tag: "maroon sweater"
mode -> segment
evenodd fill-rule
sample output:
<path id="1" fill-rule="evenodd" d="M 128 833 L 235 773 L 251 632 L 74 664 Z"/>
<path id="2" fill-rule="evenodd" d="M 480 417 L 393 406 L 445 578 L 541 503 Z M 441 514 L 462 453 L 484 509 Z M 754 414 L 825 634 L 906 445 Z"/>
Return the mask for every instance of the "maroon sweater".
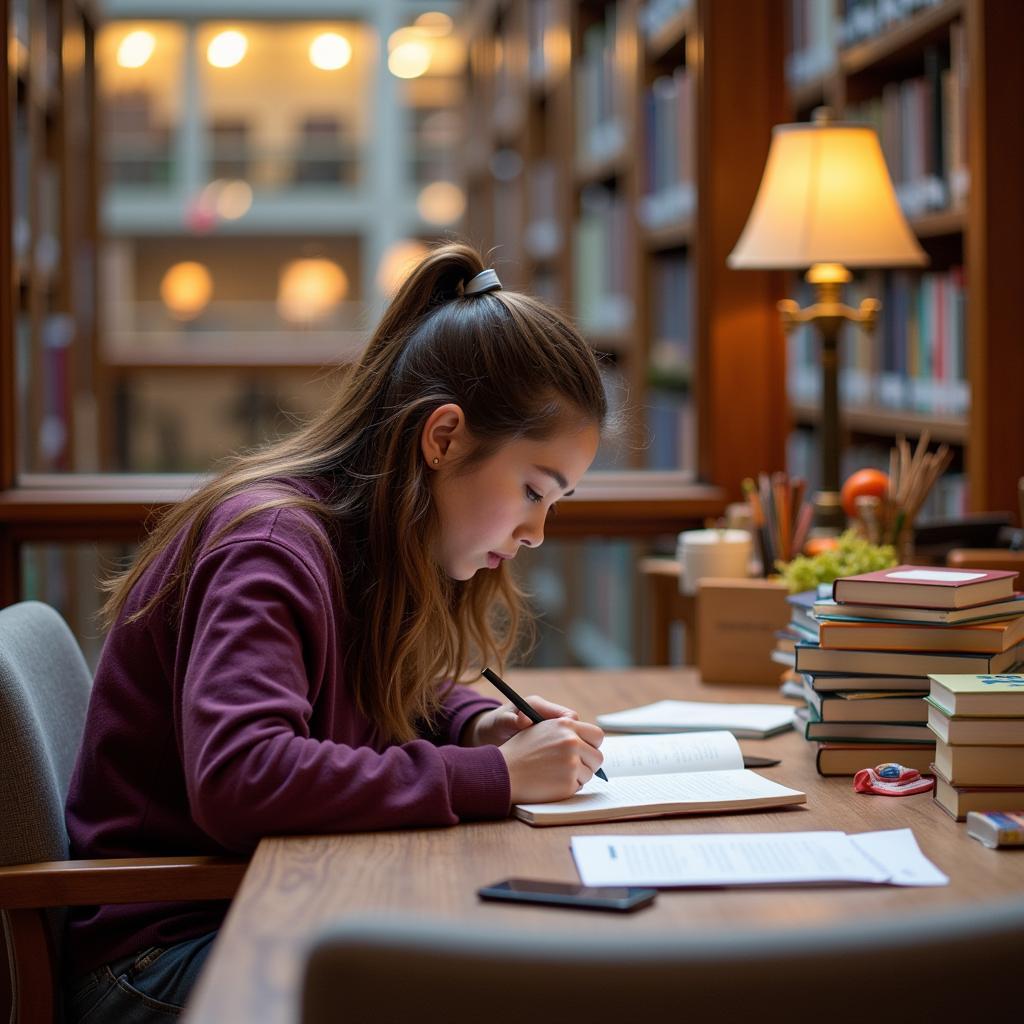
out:
<path id="1" fill-rule="evenodd" d="M 166 578 L 177 544 L 172 545 L 144 572 L 106 641 L 96 675 L 81 748 L 68 795 L 66 818 L 73 858 L 249 854 L 264 835 L 324 833 L 454 824 L 464 819 L 505 817 L 510 809 L 509 776 L 497 746 L 459 747 L 459 734 L 470 717 L 496 704 L 461 686 L 449 692 L 433 733 L 401 745 L 388 745 L 360 711 L 342 669 L 346 627 L 314 520 L 302 510 L 278 509 L 257 513 L 201 552 L 177 618 L 163 602 L 145 619 L 126 625 L 125 616 L 145 604 Z M 227 904 L 199 902 L 89 907 L 72 911 L 68 931 L 70 970 L 76 974 L 151 945 L 168 945 L 218 928 Z M 270 496 L 253 492 L 227 500 L 203 532 L 208 540 L 240 511 Z"/>

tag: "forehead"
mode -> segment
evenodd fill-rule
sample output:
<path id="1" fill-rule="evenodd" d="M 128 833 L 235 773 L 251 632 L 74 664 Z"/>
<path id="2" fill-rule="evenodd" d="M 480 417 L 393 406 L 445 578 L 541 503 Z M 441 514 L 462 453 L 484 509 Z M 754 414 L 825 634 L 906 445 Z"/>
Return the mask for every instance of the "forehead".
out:
<path id="1" fill-rule="evenodd" d="M 542 467 L 553 470 L 565 479 L 569 488 L 573 487 L 589 466 L 596 453 L 600 438 L 599 430 L 595 424 L 588 424 L 561 431 L 544 440 L 526 439 L 517 439 L 502 447 L 497 454 L 505 463 L 528 467 Z"/>

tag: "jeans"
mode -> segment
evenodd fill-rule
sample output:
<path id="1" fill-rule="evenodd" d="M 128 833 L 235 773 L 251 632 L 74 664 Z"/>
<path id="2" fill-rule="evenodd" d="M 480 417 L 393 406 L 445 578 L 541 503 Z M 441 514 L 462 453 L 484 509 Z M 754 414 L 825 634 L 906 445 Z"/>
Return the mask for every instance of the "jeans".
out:
<path id="1" fill-rule="evenodd" d="M 103 966 L 75 980 L 68 989 L 65 1010 L 65 1024 L 149 1024 L 166 1021 L 179 1016 L 211 948 L 216 931 L 167 947 L 151 947 Z"/>

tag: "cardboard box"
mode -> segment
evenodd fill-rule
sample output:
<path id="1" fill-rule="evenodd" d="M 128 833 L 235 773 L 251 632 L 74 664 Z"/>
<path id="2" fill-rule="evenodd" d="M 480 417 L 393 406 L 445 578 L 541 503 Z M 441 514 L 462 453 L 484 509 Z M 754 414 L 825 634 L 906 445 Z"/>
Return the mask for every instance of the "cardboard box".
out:
<path id="1" fill-rule="evenodd" d="M 789 620 L 788 589 L 784 583 L 762 579 L 704 578 L 698 583 L 697 598 L 698 669 L 704 682 L 778 685 L 784 667 L 769 658 L 776 644 L 776 631 L 785 628 Z"/>

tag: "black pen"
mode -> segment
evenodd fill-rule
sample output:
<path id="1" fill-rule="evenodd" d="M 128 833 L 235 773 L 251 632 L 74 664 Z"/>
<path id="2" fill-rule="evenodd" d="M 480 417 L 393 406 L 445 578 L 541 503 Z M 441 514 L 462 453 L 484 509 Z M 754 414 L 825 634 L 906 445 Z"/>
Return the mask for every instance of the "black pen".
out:
<path id="1" fill-rule="evenodd" d="M 537 724 L 545 720 L 532 706 L 495 673 L 487 667 L 482 670 L 482 675 L 506 697 L 524 714 L 530 719 L 533 724 Z M 609 780 L 603 770 L 599 768 L 594 774 L 599 778 L 607 782 Z"/>

